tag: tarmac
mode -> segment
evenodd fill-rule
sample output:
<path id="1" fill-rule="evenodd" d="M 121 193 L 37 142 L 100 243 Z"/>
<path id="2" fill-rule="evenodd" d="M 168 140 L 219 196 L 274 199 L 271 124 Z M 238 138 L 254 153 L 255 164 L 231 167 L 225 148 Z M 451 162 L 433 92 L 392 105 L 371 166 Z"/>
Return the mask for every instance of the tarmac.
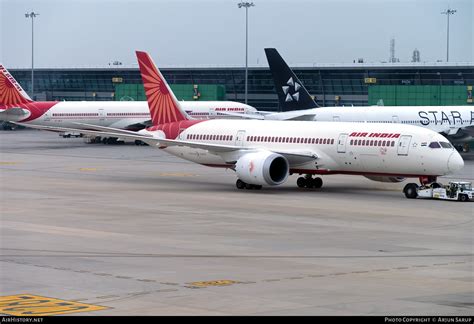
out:
<path id="1" fill-rule="evenodd" d="M 234 172 L 205 167 L 181 160 L 151 146 L 86 144 L 80 139 L 64 139 L 53 133 L 30 130 L 0 131 L 0 314 L 31 315 L 394 315 L 472 315 L 474 311 L 474 203 L 415 199 L 406 199 L 401 191 L 406 182 L 394 184 L 374 182 L 359 176 L 336 175 L 323 177 L 324 184 L 321 189 L 301 189 L 296 186 L 297 176 L 291 176 L 285 185 L 259 190 L 236 190 Z M 443 184 L 453 179 L 474 181 L 474 160 L 466 160 L 464 169 L 457 174 L 439 179 Z"/>

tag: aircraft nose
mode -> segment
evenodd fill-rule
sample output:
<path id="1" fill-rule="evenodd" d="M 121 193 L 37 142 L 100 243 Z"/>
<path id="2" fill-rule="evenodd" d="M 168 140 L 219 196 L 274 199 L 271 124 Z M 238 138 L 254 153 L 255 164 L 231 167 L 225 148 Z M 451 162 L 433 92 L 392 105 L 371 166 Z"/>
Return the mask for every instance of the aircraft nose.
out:
<path id="1" fill-rule="evenodd" d="M 464 166 L 464 162 L 461 156 L 458 152 L 453 152 L 450 156 L 448 160 L 448 170 L 452 173 L 453 173 L 463 168 Z"/>

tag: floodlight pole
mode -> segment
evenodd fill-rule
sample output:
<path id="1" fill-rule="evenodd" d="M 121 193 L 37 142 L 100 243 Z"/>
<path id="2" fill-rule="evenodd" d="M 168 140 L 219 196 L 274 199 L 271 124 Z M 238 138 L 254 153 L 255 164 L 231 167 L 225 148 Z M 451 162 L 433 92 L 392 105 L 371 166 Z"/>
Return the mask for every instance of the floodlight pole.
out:
<path id="1" fill-rule="evenodd" d="M 245 67 L 245 104 L 247 104 L 248 98 L 248 8 L 254 6 L 255 6 L 253 2 L 242 2 L 238 3 L 238 5 L 239 9 L 240 8 L 244 7 L 246 10 L 246 48 Z"/>
<path id="2" fill-rule="evenodd" d="M 31 36 L 32 34 L 31 47 L 31 52 L 32 50 L 31 59 L 31 96 L 34 101 L 34 18 L 40 14 L 32 11 L 31 13 L 25 13 L 25 18 L 31 18 L 32 25 L 32 29 Z"/>
<path id="3" fill-rule="evenodd" d="M 447 57 L 446 61 L 449 62 L 449 19 L 450 15 L 455 15 L 453 14 L 457 12 L 457 10 L 452 10 L 448 8 L 446 11 L 441 13 L 441 14 L 445 14 L 447 17 L 447 52 L 446 57 Z"/>

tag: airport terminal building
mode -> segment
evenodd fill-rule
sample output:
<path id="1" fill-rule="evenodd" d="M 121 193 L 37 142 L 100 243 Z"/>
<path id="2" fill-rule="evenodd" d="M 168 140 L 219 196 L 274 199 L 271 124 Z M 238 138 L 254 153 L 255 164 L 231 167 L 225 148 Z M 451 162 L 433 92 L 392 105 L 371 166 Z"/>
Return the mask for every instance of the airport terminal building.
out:
<path id="1" fill-rule="evenodd" d="M 379 63 L 323 64 L 291 67 L 320 106 L 359 106 L 374 105 L 382 99 L 383 105 L 472 105 L 472 87 L 474 83 L 474 63 L 442 63 Z M 102 68 L 37 68 L 34 74 L 35 99 L 43 101 L 48 100 L 97 100 L 145 100 L 140 74 L 137 67 L 123 67 L 119 65 L 112 65 Z M 213 67 L 201 68 L 185 67 L 181 68 L 162 68 L 162 73 L 177 94 L 178 99 L 187 100 L 228 100 L 244 102 L 245 94 L 245 67 Z M 248 103 L 260 110 L 279 111 L 279 105 L 271 73 L 268 67 L 249 67 L 248 80 Z M 27 68 L 13 68 L 9 70 L 28 93 L 31 86 L 31 70 Z"/>

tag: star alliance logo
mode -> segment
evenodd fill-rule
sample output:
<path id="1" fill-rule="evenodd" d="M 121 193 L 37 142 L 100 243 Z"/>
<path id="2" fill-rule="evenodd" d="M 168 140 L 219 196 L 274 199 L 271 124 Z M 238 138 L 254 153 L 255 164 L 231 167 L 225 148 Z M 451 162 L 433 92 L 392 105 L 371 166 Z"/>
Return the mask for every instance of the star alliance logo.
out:
<path id="1" fill-rule="evenodd" d="M 298 101 L 299 101 L 299 94 L 298 90 L 302 87 L 301 86 L 298 82 L 294 82 L 292 77 L 289 77 L 291 78 L 287 81 L 287 85 L 286 86 L 282 86 L 282 89 L 285 95 L 286 95 L 285 102 Z M 294 92 L 292 95 L 290 92 L 291 87 L 294 87 Z"/>

